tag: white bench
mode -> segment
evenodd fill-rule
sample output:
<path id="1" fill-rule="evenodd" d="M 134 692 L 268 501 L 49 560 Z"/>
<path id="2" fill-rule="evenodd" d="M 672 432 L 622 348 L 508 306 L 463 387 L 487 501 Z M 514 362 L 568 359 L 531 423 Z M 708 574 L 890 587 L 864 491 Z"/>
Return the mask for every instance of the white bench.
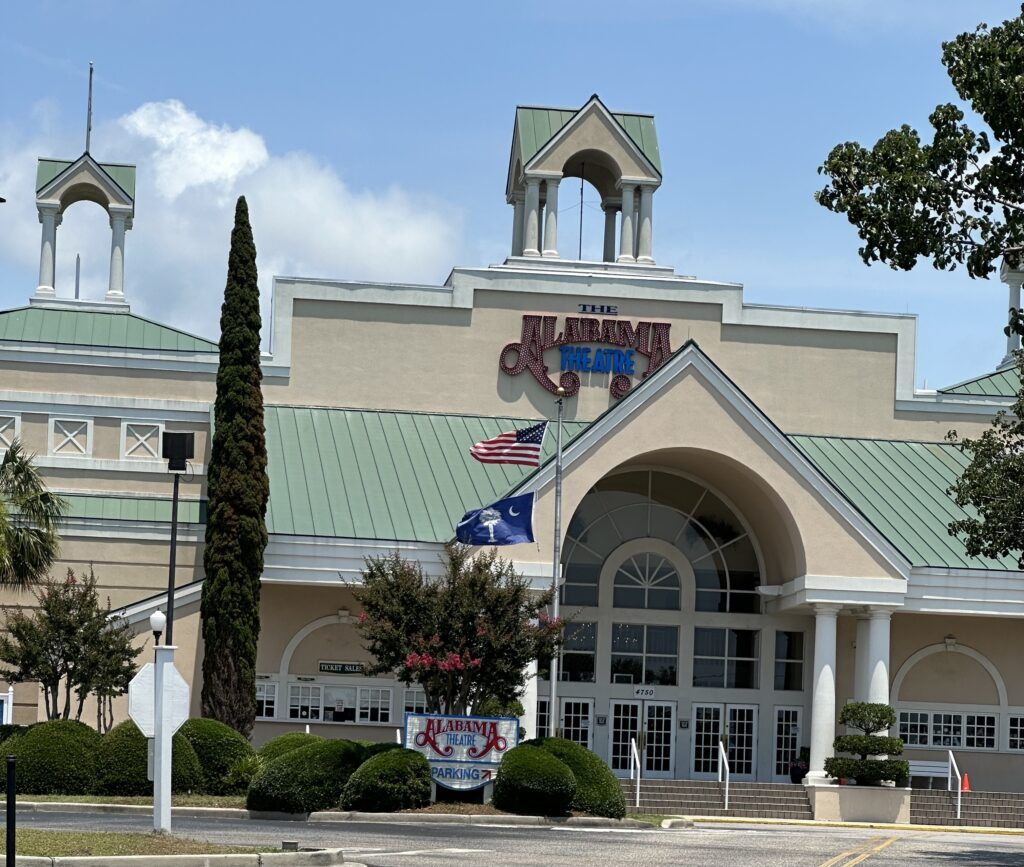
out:
<path id="1" fill-rule="evenodd" d="M 909 763 L 909 775 L 912 779 L 914 777 L 929 778 L 940 778 L 946 781 L 948 787 L 949 777 L 949 766 L 947 761 L 919 761 L 911 760 Z"/>

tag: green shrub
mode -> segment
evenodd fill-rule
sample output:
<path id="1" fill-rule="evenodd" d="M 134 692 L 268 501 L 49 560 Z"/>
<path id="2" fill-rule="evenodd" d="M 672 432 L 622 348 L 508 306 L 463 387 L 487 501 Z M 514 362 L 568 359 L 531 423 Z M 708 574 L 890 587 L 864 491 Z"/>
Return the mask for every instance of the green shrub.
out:
<path id="1" fill-rule="evenodd" d="M 577 786 L 575 796 L 571 805 L 572 809 L 609 818 L 624 818 L 626 811 L 625 800 L 621 784 L 604 761 L 592 751 L 574 742 L 561 738 L 539 738 L 527 743 L 546 750 L 567 765 L 575 777 Z"/>
<path id="2" fill-rule="evenodd" d="M 394 742 L 370 742 L 372 743 L 360 744 L 363 748 L 364 762 L 382 753 L 398 749 L 403 749 L 402 745 Z"/>
<path id="3" fill-rule="evenodd" d="M 96 756 L 102 739 L 98 733 L 81 722 L 66 720 L 54 720 L 32 726 L 23 733 L 12 736 L 4 744 L 7 754 L 16 756 L 16 785 L 18 793 L 77 795 L 90 793 L 94 785 L 97 765 Z"/>
<path id="4" fill-rule="evenodd" d="M 320 740 L 289 751 L 265 764 L 253 777 L 247 796 L 247 807 L 251 810 L 293 813 L 306 813 L 333 808 L 339 806 L 341 793 L 349 778 L 364 759 L 364 748 L 349 740 Z"/>
<path id="5" fill-rule="evenodd" d="M 325 741 L 323 737 L 302 732 L 290 732 L 274 738 L 264 744 L 259 748 L 258 753 L 265 761 L 270 762 L 290 751 L 310 744 Z"/>
<path id="6" fill-rule="evenodd" d="M 885 780 L 892 780 L 903 785 L 909 776 L 909 763 L 896 758 L 872 759 L 868 756 L 899 755 L 903 750 L 902 739 L 875 734 L 879 732 L 886 732 L 896 723 L 896 714 L 890 706 L 878 703 L 852 702 L 843 707 L 839 715 L 840 724 L 858 729 L 863 733 L 859 735 L 843 735 L 835 738 L 833 746 L 836 751 L 853 753 L 860 758 L 837 756 L 826 759 L 824 769 L 828 775 L 837 778 L 854 778 L 859 785 L 878 785 Z"/>
<path id="7" fill-rule="evenodd" d="M 253 778 L 266 762 L 258 753 L 254 752 L 239 760 L 232 766 L 224 777 L 225 789 L 231 793 L 246 793 Z"/>
<path id="8" fill-rule="evenodd" d="M 0 746 L 11 737 L 23 734 L 27 730 L 26 726 L 10 724 L 0 724 Z"/>
<path id="9" fill-rule="evenodd" d="M 225 779 L 232 767 L 241 760 L 253 755 L 253 748 L 241 734 L 218 720 L 197 718 L 186 721 L 179 731 L 189 742 L 197 754 L 203 777 L 200 789 L 205 793 L 215 795 L 242 793 L 248 787 L 228 789 Z"/>
<path id="10" fill-rule="evenodd" d="M 133 722 L 125 721 L 112 728 L 101 740 L 97 754 L 97 768 L 96 779 L 93 789 L 98 794 L 127 796 L 152 794 L 153 782 L 147 778 L 148 758 L 147 740 Z M 202 781 L 202 775 L 199 760 L 189 741 L 179 731 L 172 738 L 172 791 L 178 793 L 197 791 Z"/>
<path id="11" fill-rule="evenodd" d="M 576 781 L 572 770 L 563 762 L 545 749 L 531 745 L 520 745 L 507 752 L 501 762 L 494 785 L 493 802 L 498 809 L 519 814 L 530 815 L 561 816 L 568 812 L 576 793 Z"/>
<path id="12" fill-rule="evenodd" d="M 367 760 L 352 774 L 342 793 L 341 802 L 344 809 L 377 812 L 392 812 L 426 806 L 430 802 L 431 786 L 431 776 L 429 764 L 423 755 L 412 750 L 393 748 L 381 751 Z"/>

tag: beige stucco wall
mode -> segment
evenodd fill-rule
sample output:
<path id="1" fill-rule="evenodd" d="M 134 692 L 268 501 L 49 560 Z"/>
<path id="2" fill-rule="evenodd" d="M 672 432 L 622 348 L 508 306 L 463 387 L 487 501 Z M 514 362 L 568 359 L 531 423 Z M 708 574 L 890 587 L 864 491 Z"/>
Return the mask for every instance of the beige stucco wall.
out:
<path id="1" fill-rule="evenodd" d="M 42 393 L 123 397 L 150 399 L 199 401 L 212 401 L 215 391 L 215 370 L 211 367 L 210 371 L 179 371 L 154 369 L 117 364 L 109 367 L 97 365 L 44 364 L 4 361 L 3 368 L 5 389 Z"/>

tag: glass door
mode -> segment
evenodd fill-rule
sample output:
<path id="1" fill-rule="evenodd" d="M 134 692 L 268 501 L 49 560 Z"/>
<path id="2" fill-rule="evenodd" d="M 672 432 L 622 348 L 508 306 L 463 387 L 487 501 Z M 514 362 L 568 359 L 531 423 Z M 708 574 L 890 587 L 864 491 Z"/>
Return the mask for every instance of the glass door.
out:
<path id="1" fill-rule="evenodd" d="M 643 705 L 644 717 L 644 727 L 641 757 L 643 764 L 643 776 L 653 778 L 669 778 L 673 777 L 674 763 L 675 702 L 645 701 Z"/>
<path id="2" fill-rule="evenodd" d="M 619 777 L 627 777 L 629 773 L 631 748 L 631 741 L 636 738 L 639 748 L 640 736 L 641 701 L 612 701 L 610 706 L 611 728 L 609 764 L 613 772 Z"/>
<path id="3" fill-rule="evenodd" d="M 592 747 L 592 710 L 593 702 L 589 699 L 563 699 L 562 737 L 579 744 L 589 749 Z"/>
<path id="4" fill-rule="evenodd" d="M 778 782 L 790 782 L 789 768 L 799 755 L 801 724 L 801 707 L 776 707 L 774 725 L 774 747 L 773 778 Z"/>
<path id="5" fill-rule="evenodd" d="M 731 775 L 734 779 L 752 780 L 756 777 L 757 761 L 757 727 L 758 705 L 726 705 L 727 733 L 726 747 Z"/>
<path id="6" fill-rule="evenodd" d="M 723 706 L 718 704 L 693 704 L 691 747 L 691 772 L 694 779 L 717 779 L 719 760 L 718 744 L 722 737 Z"/>

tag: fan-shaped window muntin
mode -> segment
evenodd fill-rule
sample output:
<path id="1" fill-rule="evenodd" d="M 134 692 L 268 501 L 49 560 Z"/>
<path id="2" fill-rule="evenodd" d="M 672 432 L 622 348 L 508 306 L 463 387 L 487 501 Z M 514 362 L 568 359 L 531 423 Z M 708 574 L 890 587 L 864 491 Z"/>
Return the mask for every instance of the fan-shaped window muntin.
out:
<path id="1" fill-rule="evenodd" d="M 695 577 L 695 610 L 707 612 L 757 613 L 761 609 L 756 589 L 760 581 L 760 565 L 753 542 L 734 510 L 706 487 L 686 477 L 654 469 L 614 474 L 603 479 L 585 496 L 570 521 L 565 547 L 563 597 L 564 604 L 596 607 L 599 602 L 599 584 L 603 564 L 616 548 L 627 542 L 645 538 L 661 539 L 679 550 L 693 568 Z M 613 582 L 613 607 L 678 610 L 680 606 L 680 578 L 675 568 L 662 554 L 644 552 L 629 557 L 617 568 Z"/>

